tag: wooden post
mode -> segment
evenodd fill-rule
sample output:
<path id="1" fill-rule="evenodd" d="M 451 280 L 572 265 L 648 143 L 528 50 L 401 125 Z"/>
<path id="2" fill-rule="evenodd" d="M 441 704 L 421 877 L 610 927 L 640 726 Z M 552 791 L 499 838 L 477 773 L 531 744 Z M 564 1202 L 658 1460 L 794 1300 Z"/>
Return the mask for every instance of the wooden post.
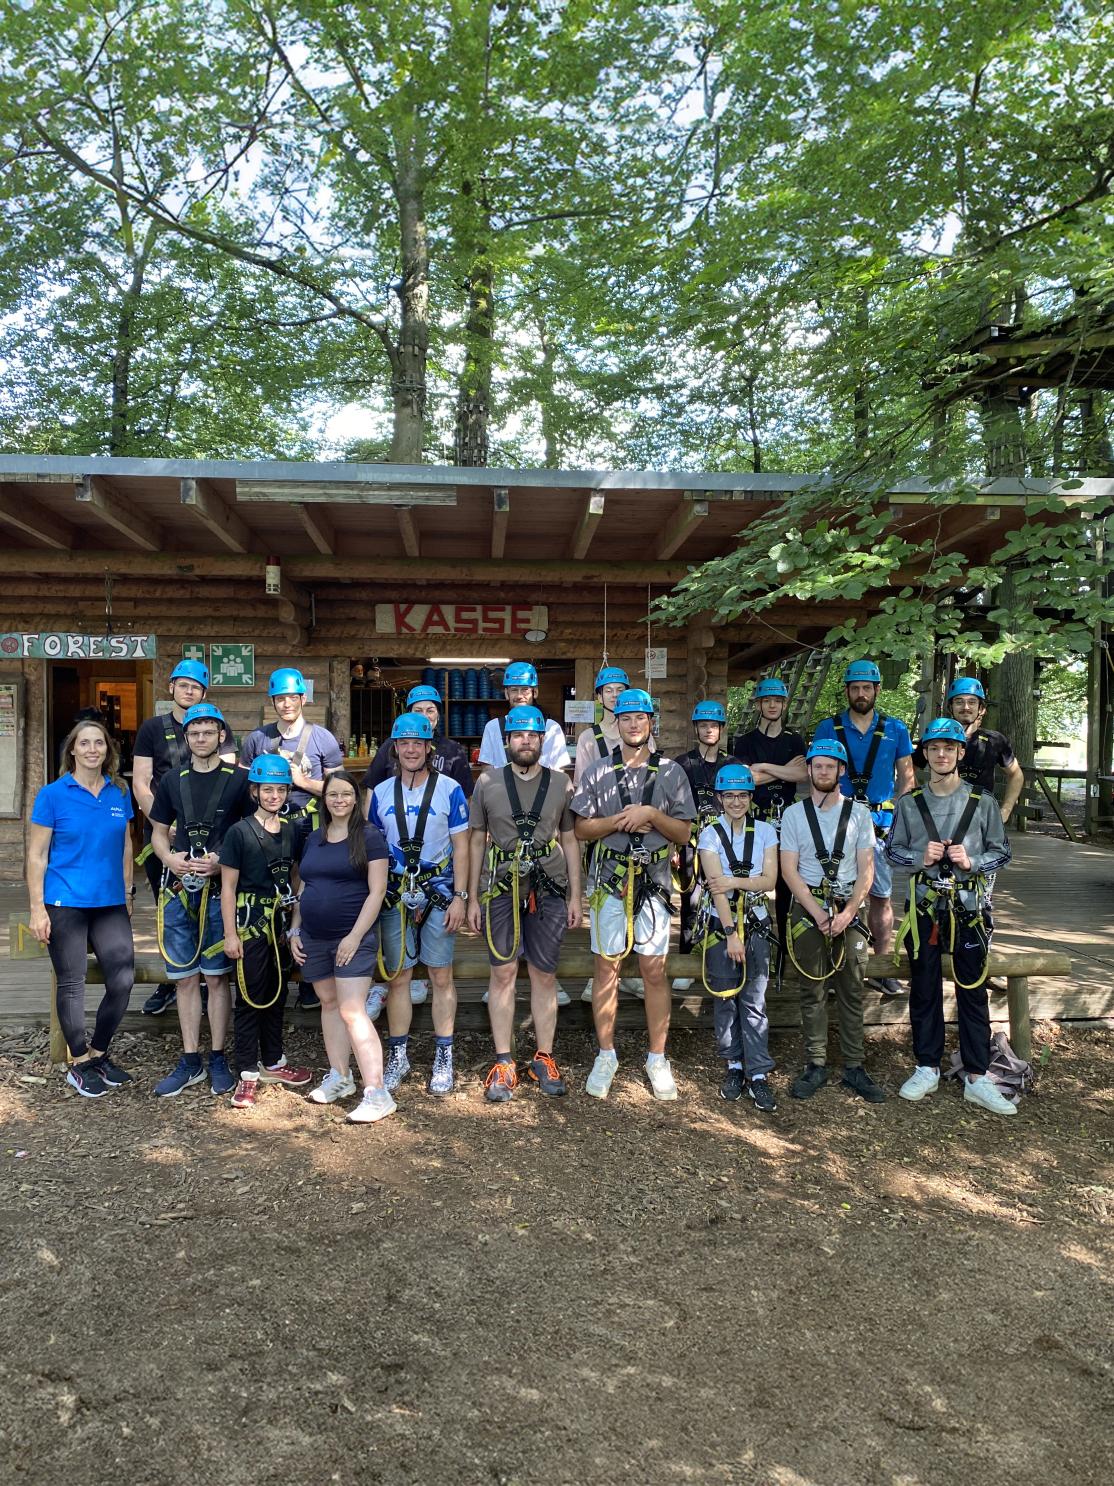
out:
<path id="1" fill-rule="evenodd" d="M 50 1020 L 49 1024 L 50 1040 L 49 1048 L 51 1064 L 55 1066 L 66 1066 L 69 1062 L 69 1049 L 62 1031 L 57 1012 L 57 980 L 52 968 L 51 977 L 50 1008 Z"/>
<path id="2" fill-rule="evenodd" d="M 1031 1058 L 1032 1051 L 1028 977 L 1022 976 L 1009 976 L 1007 980 L 1007 998 L 1010 1028 L 1010 1042 L 1014 1052 L 1020 1057 L 1027 1060 Z"/>

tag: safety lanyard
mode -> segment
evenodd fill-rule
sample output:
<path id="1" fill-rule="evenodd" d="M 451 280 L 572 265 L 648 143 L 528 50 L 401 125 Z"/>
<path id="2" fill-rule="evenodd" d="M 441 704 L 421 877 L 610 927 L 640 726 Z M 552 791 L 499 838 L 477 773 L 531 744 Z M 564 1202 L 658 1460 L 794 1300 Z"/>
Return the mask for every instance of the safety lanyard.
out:
<path id="1" fill-rule="evenodd" d="M 313 726 L 303 718 L 297 745 L 289 760 L 292 770 L 301 768 L 312 738 Z M 275 748 L 265 750 L 276 754 L 281 753 L 281 744 L 283 740 L 283 735 L 276 724 L 268 724 L 265 733 L 268 738 L 276 739 Z"/>
<path id="2" fill-rule="evenodd" d="M 396 775 L 394 782 L 394 802 L 396 822 L 399 836 L 399 847 L 404 858 L 406 872 L 412 876 L 418 871 L 426 826 L 439 774 L 430 770 L 419 807 L 415 831 L 411 834 L 408 828 L 405 801 L 401 775 Z"/>
<path id="3" fill-rule="evenodd" d="M 855 767 L 845 728 L 841 716 L 832 720 L 837 739 L 844 747 L 854 770 L 851 780 L 854 798 L 863 803 L 870 803 L 868 794 L 870 781 L 881 744 L 884 738 L 887 718 L 882 713 L 876 713 L 874 730 L 862 769 Z"/>
<path id="4" fill-rule="evenodd" d="M 718 820 L 712 824 L 720 841 L 728 860 L 732 876 L 750 878 L 752 869 L 755 831 L 753 822 L 747 819 L 744 830 L 744 850 L 741 860 L 736 854 L 733 847 L 733 835 L 729 835 Z"/>
<path id="5" fill-rule="evenodd" d="M 543 767 L 532 806 L 528 811 L 523 809 L 518 791 L 512 766 L 508 763 L 503 769 L 503 779 L 520 841 L 525 848 L 538 845 L 536 833 L 552 776 L 552 770 Z"/>
<path id="6" fill-rule="evenodd" d="M 257 845 L 274 883 L 277 897 L 283 903 L 291 898 L 290 875 L 293 862 L 293 828 L 289 821 L 281 820 L 279 833 L 268 832 L 260 824 L 254 815 L 250 815 L 247 820 Z M 271 844 L 277 840 L 278 849 L 277 854 L 272 851 Z"/>
<path id="7" fill-rule="evenodd" d="M 190 752 L 185 740 L 184 730 L 180 733 L 175 730 L 171 716 L 169 713 L 164 721 L 164 734 L 167 745 L 168 763 L 170 767 L 181 767 L 189 762 Z"/>
<path id="8" fill-rule="evenodd" d="M 622 758 L 621 745 L 616 747 L 612 755 L 612 762 L 616 778 L 616 785 L 623 809 L 630 808 L 632 803 L 627 780 L 627 769 Z M 651 804 L 656 777 L 660 764 L 660 755 L 652 752 L 645 767 L 647 772 L 640 803 L 645 807 Z"/>
<path id="9" fill-rule="evenodd" d="M 803 802 L 805 815 L 813 838 L 814 850 L 825 878 L 833 889 L 837 880 L 839 867 L 843 858 L 847 832 L 854 802 L 848 798 L 843 801 L 832 850 L 828 853 L 824 840 L 817 811 L 811 798 L 806 798 Z"/>
<path id="10" fill-rule="evenodd" d="M 191 856 L 200 857 L 206 853 L 209 843 L 226 813 L 231 800 L 231 785 L 237 769 L 228 765 L 222 765 L 217 772 L 222 778 L 211 790 L 205 811 L 199 814 L 194 807 L 192 782 L 193 766 L 182 769 L 180 776 L 180 790 L 184 820 L 183 824 L 187 835 Z"/>
<path id="11" fill-rule="evenodd" d="M 605 758 L 609 757 L 612 751 L 606 739 L 604 731 L 600 723 L 594 723 L 592 729 L 600 757 Z"/>
<path id="12" fill-rule="evenodd" d="M 957 843 L 962 843 L 976 815 L 982 795 L 982 791 L 972 790 L 954 830 L 951 840 Z M 924 789 L 918 788 L 912 792 L 912 797 L 919 812 L 930 841 L 934 843 L 942 842 L 938 829 L 924 797 Z"/>

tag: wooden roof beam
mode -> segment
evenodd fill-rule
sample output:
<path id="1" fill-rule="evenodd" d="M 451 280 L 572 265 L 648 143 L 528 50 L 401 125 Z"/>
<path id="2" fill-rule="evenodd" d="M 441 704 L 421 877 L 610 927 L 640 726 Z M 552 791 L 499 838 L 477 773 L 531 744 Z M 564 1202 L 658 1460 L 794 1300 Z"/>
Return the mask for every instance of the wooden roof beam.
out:
<path id="1" fill-rule="evenodd" d="M 662 530 L 655 548 L 655 558 L 661 562 L 673 556 L 707 516 L 709 511 L 709 501 L 702 497 L 697 497 L 695 493 L 686 491 L 681 505 Z"/>
<path id="2" fill-rule="evenodd" d="M 296 509 L 303 528 L 319 554 L 326 556 L 334 556 L 336 548 L 334 529 L 321 510 L 306 504 L 298 504 Z"/>
<path id="3" fill-rule="evenodd" d="M 409 558 L 420 558 L 420 539 L 413 511 L 406 507 L 398 506 L 396 510 L 396 516 L 405 554 Z"/>
<path id="4" fill-rule="evenodd" d="M 8 484 L 0 484 L 0 522 L 16 530 L 49 548 L 61 551 L 73 550 L 77 533 L 72 525 L 41 506 L 16 487 Z"/>
<path id="5" fill-rule="evenodd" d="M 493 514 L 490 555 L 492 559 L 502 559 L 504 555 L 507 528 L 509 523 L 510 505 L 510 493 L 508 487 L 494 487 L 493 492 Z"/>
<path id="6" fill-rule="evenodd" d="M 82 476 L 75 489 L 75 499 L 95 512 L 103 523 L 144 551 L 155 553 L 163 551 L 166 546 L 161 528 L 152 523 L 149 515 L 140 512 L 128 501 L 111 490 L 102 476 Z"/>
<path id="7" fill-rule="evenodd" d="M 588 494 L 585 506 L 572 540 L 568 554 L 571 559 L 579 561 L 586 557 L 598 526 L 604 514 L 605 506 L 605 495 L 599 491 Z"/>
<path id="8" fill-rule="evenodd" d="M 232 509 L 208 480 L 185 478 L 180 481 L 180 503 L 191 510 L 201 522 L 227 550 L 238 553 L 250 552 L 254 544 L 253 534 L 240 516 Z"/>

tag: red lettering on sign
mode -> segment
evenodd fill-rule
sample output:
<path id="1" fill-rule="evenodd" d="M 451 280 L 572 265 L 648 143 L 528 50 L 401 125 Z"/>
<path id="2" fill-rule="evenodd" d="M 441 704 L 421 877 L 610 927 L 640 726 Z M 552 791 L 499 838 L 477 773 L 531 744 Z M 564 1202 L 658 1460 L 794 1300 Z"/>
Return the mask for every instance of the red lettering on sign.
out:
<path id="1" fill-rule="evenodd" d="M 532 627 L 532 607 L 524 605 L 516 605 L 511 608 L 510 632 L 517 635 L 524 634 Z"/>
<path id="2" fill-rule="evenodd" d="M 416 606 L 412 604 L 402 604 L 396 603 L 394 607 L 395 623 L 395 631 L 399 634 L 412 634 L 420 632 L 408 622 L 408 617 L 413 611 Z"/>
<path id="3" fill-rule="evenodd" d="M 441 605 L 432 603 L 429 607 L 429 612 L 422 629 L 423 633 L 435 632 L 447 634 L 452 633 L 452 626 L 450 621 L 446 618 Z"/>
<path id="4" fill-rule="evenodd" d="M 455 632 L 462 634 L 473 635 L 479 633 L 478 605 L 473 604 L 455 606 Z"/>
<path id="5" fill-rule="evenodd" d="M 501 605 L 483 605 L 482 610 L 482 618 L 481 633 L 489 635 L 500 635 L 506 633 L 506 607 Z"/>

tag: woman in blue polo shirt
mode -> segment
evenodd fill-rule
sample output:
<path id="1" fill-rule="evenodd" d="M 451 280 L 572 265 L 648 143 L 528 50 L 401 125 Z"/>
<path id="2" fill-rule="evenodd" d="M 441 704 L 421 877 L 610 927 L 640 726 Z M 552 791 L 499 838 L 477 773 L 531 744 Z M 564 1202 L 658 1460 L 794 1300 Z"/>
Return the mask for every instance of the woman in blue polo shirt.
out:
<path id="1" fill-rule="evenodd" d="M 70 731 L 62 746 L 59 779 L 38 791 L 33 806 L 27 847 L 26 876 L 30 900 L 30 929 L 48 947 L 56 978 L 58 1017 L 72 1060 L 66 1079 L 83 1097 L 98 1098 L 132 1079 L 109 1059 L 108 1048 L 126 1010 L 134 981 L 134 950 L 131 923 L 133 862 L 128 824 L 134 814 L 129 793 L 119 774 L 119 747 L 100 721 L 81 721 Z M 90 947 L 104 975 L 104 993 L 97 1012 L 91 1049 L 85 1031 L 85 974 Z"/>

